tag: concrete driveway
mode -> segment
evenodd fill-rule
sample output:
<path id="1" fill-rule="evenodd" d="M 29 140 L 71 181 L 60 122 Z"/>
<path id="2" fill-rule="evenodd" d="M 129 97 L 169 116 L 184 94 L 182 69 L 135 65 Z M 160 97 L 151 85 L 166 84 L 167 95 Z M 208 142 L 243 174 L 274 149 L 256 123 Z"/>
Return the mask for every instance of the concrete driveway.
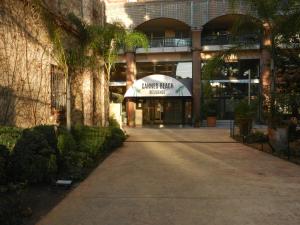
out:
<path id="1" fill-rule="evenodd" d="M 37 224 L 50 225 L 200 225 L 204 224 L 213 225 L 300 225 L 300 167 L 293 164 L 234 142 L 229 136 L 228 130 L 220 129 L 140 129 L 127 129 L 130 137 L 125 144 L 108 158 L 83 182 L 73 191 L 43 219 Z"/>

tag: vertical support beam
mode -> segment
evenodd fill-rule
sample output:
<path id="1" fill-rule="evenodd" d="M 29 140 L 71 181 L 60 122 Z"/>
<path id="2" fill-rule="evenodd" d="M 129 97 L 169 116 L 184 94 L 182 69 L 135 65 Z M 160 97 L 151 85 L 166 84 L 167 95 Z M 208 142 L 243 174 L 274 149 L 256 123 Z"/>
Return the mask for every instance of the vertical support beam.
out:
<path id="1" fill-rule="evenodd" d="M 196 128 L 200 126 L 200 109 L 201 89 L 201 53 L 201 33 L 202 29 L 195 29 L 193 30 L 192 31 L 192 65 L 193 85 L 193 124 Z"/>
<path id="2" fill-rule="evenodd" d="M 83 113 L 84 125 L 92 126 L 93 124 L 93 75 L 91 71 L 84 71 L 83 76 L 82 90 L 83 98 Z"/>
<path id="3" fill-rule="evenodd" d="M 262 94 L 264 98 L 263 103 L 263 107 L 264 111 L 269 111 L 270 107 L 270 102 L 271 82 L 271 58 L 270 49 L 271 45 L 270 28 L 268 24 L 264 24 L 264 34 L 262 42 L 262 44 L 261 63 L 261 82 Z"/>
<path id="4" fill-rule="evenodd" d="M 126 58 L 127 69 L 126 72 L 126 88 L 127 90 L 131 87 L 133 83 L 136 79 L 136 68 L 135 53 L 133 52 L 127 52 L 125 56 Z M 134 127 L 135 125 L 135 114 L 136 106 L 135 101 L 129 98 L 126 101 L 127 122 L 127 125 L 130 127 Z"/>

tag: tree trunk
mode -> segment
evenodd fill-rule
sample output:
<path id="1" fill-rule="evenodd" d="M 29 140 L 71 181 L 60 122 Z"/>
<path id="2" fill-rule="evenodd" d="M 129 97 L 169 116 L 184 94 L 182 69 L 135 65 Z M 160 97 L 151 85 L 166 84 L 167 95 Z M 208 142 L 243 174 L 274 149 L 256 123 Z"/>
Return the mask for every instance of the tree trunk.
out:
<path id="1" fill-rule="evenodd" d="M 106 114 L 105 110 L 106 106 L 105 93 L 105 75 L 104 70 L 102 70 L 100 76 L 100 84 L 101 82 L 100 89 L 101 87 L 100 92 L 100 98 L 101 114 L 101 126 L 105 126 L 106 124 Z"/>

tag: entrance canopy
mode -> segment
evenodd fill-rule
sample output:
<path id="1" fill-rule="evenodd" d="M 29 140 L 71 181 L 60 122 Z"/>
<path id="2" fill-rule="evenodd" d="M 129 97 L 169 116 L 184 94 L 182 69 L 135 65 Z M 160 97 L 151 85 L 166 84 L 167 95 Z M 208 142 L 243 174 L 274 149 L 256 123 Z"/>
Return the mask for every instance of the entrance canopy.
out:
<path id="1" fill-rule="evenodd" d="M 169 76 L 157 74 L 154 74 L 135 81 L 132 86 L 127 91 L 126 90 L 125 97 L 191 97 L 191 94 L 187 87 L 182 83 L 176 79 Z"/>

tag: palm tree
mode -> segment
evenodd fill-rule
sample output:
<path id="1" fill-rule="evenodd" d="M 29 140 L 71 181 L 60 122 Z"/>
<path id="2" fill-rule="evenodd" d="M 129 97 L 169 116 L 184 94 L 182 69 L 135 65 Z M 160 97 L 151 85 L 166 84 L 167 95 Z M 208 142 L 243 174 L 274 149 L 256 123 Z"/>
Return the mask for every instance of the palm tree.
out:
<path id="1" fill-rule="evenodd" d="M 139 32 L 126 29 L 122 23 L 115 22 L 111 24 L 106 24 L 103 26 L 93 25 L 87 28 L 90 36 L 89 45 L 94 55 L 95 59 L 98 59 L 98 72 L 103 87 L 106 87 L 106 89 L 101 88 L 103 91 L 101 95 L 101 105 L 109 105 L 108 83 L 110 80 L 110 75 L 112 70 L 114 66 L 117 61 L 119 55 L 122 51 L 133 50 L 138 47 L 148 48 L 148 40 L 145 34 Z M 106 112 L 102 111 L 102 125 L 105 125 L 103 120 L 108 117 L 108 112 L 106 109 Z"/>

